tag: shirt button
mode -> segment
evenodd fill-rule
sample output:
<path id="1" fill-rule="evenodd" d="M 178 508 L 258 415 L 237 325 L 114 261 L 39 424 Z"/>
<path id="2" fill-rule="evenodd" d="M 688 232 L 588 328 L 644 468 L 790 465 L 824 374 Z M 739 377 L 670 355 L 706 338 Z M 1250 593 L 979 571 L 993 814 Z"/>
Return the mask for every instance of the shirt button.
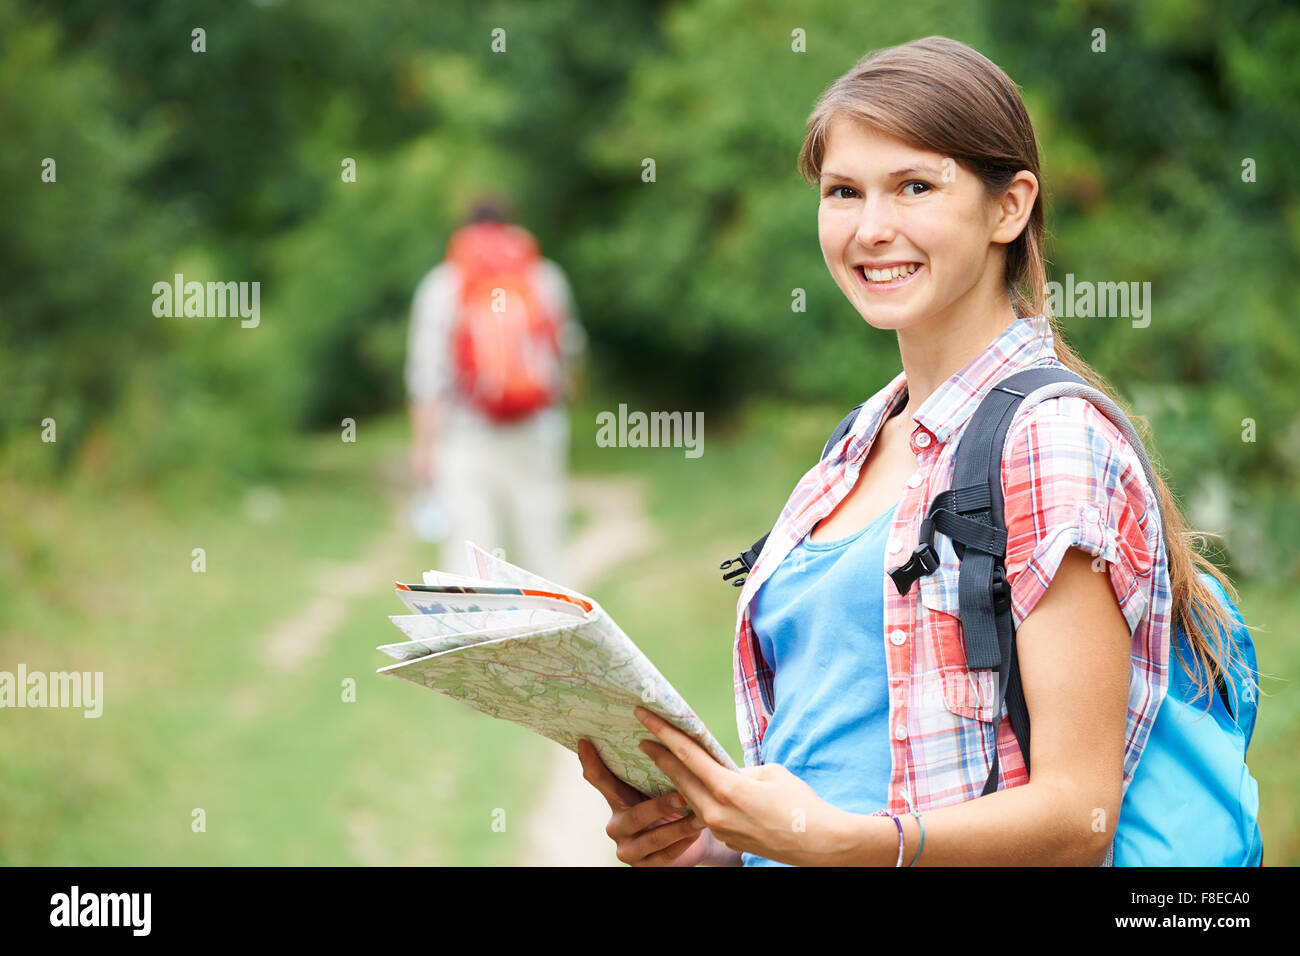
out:
<path id="1" fill-rule="evenodd" d="M 891 632 L 889 636 L 892 643 L 897 646 L 902 645 L 906 639 L 905 633 L 900 629 L 896 629 Z"/>
<path id="2" fill-rule="evenodd" d="M 901 550 L 902 546 L 901 542 L 897 538 L 892 538 L 888 540 L 887 549 L 889 553 L 896 553 Z"/>
<path id="3" fill-rule="evenodd" d="M 928 447 L 931 441 L 931 436 L 926 432 L 922 431 L 916 436 L 915 440 L 916 446 L 923 448 Z"/>
<path id="4" fill-rule="evenodd" d="M 895 735 L 898 740 L 904 740 L 907 736 L 907 730 L 905 725 L 899 724 L 895 729 Z"/>
<path id="5" fill-rule="evenodd" d="M 919 472 L 914 474 L 908 479 L 907 483 L 908 487 L 914 488 L 919 486 L 923 480 L 922 476 Z"/>
<path id="6" fill-rule="evenodd" d="M 1100 521 L 1100 512 L 1094 507 L 1090 506 L 1085 509 L 1085 517 L 1090 521 Z"/>

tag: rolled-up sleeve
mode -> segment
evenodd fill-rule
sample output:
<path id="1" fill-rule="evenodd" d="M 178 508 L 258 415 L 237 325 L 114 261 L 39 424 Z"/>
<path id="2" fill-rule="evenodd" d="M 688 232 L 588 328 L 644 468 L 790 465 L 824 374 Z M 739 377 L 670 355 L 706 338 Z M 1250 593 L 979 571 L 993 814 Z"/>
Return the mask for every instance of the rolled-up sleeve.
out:
<path id="1" fill-rule="evenodd" d="M 1154 497 L 1135 453 L 1115 426 L 1091 404 L 1080 398 L 1058 398 L 1039 403 L 1008 435 L 1003 477 L 1008 538 L 1006 563 L 1016 624 L 1028 616 L 1045 592 L 1069 547 L 1078 547 L 1105 563 L 1116 598 L 1132 632 L 1149 610 L 1152 573 L 1158 549 L 1164 547 Z"/>
<path id="2" fill-rule="evenodd" d="M 1105 571 L 1131 635 L 1131 672 L 1124 784 L 1126 790 L 1167 687 L 1172 619 L 1172 596 L 1156 492 L 1147 479 L 1136 452 L 1103 413 L 1081 397 L 1063 397 L 1046 400 L 1017 418 L 1008 434 L 1002 471 L 1008 536 L 1006 566 L 1011 592 L 1013 620 L 1018 628 L 1045 594 L 1068 548 L 1076 547 L 1094 556 L 1094 571 Z"/>

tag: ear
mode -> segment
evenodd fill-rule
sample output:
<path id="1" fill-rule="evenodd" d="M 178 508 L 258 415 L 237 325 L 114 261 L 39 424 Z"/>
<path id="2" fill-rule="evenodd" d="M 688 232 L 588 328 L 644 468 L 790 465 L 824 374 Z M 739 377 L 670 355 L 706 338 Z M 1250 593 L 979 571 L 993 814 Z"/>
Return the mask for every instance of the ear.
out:
<path id="1" fill-rule="evenodd" d="M 994 242 L 1009 244 L 1019 237 L 1028 222 L 1039 188 L 1037 178 L 1028 170 L 1021 170 L 1015 176 L 998 202 L 994 230 L 990 238 Z"/>

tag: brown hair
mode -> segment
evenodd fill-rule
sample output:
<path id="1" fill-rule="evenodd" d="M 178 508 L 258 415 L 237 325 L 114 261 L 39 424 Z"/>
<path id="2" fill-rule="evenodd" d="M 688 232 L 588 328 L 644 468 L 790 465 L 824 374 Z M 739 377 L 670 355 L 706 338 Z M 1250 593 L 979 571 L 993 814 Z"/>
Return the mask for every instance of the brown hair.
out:
<path id="1" fill-rule="evenodd" d="M 1065 342 L 1046 297 L 1047 276 L 1044 259 L 1044 193 L 1035 133 L 1017 87 L 999 67 L 968 45 L 945 37 L 932 36 L 868 54 L 826 89 L 809 117 L 806 137 L 798 158 L 798 170 L 808 182 L 819 182 L 829 128 L 836 116 L 848 116 L 916 147 L 949 157 L 980 178 L 989 197 L 1001 196 L 1019 170 L 1029 170 L 1041 184 L 1025 229 L 1006 249 L 1005 279 L 1013 307 L 1019 316 L 1044 316 L 1052 332 L 1059 361 L 1116 401 L 1131 419 L 1148 453 L 1152 447 L 1149 424 L 1132 413 L 1112 387 Z M 1235 603 L 1239 597 L 1230 580 L 1201 552 L 1207 534 L 1190 530 L 1176 498 L 1171 494 L 1158 463 L 1151 457 L 1160 505 L 1176 623 L 1182 627 L 1201 665 L 1195 673 L 1175 647 L 1179 659 L 1211 706 L 1210 684 L 1224 671 L 1223 661 L 1241 659 L 1231 635 L 1235 622 L 1197 571 L 1203 571 L 1216 578 Z"/>

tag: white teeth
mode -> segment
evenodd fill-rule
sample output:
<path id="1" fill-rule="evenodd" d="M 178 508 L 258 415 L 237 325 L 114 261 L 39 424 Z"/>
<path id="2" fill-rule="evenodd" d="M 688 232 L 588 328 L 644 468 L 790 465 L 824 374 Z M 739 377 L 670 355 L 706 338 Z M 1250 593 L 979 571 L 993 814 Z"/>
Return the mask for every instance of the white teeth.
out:
<path id="1" fill-rule="evenodd" d="M 911 274 L 918 268 L 918 264 L 914 263 L 882 270 L 862 269 L 870 281 L 877 282 L 887 282 L 902 276 Z"/>

